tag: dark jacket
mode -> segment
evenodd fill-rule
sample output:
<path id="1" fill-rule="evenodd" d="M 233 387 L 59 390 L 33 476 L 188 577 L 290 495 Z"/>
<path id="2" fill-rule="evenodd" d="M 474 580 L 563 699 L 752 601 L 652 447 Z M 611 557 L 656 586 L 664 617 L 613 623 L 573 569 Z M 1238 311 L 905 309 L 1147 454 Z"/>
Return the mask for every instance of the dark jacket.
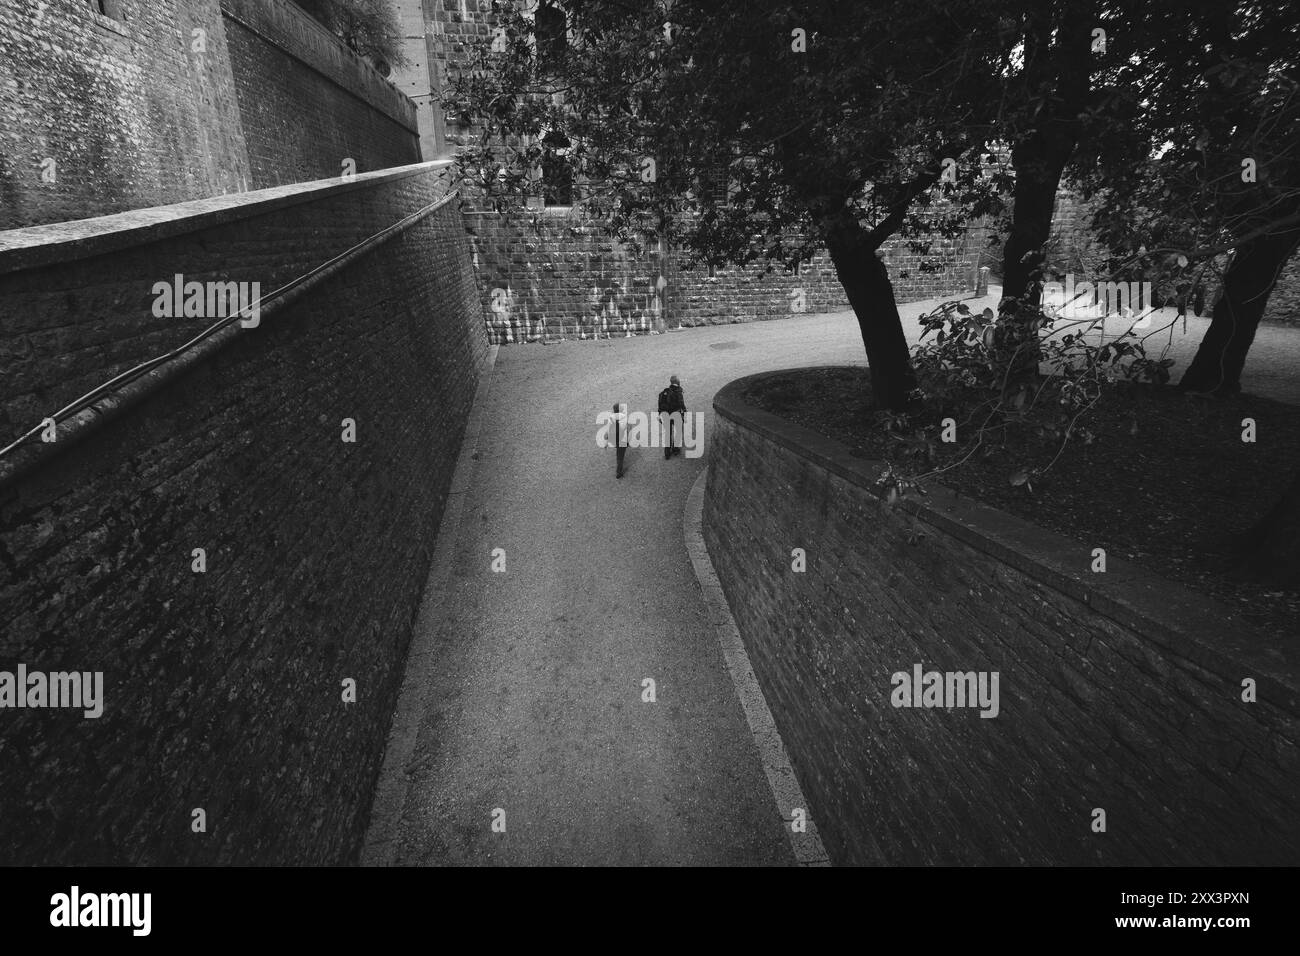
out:
<path id="1" fill-rule="evenodd" d="M 686 408 L 684 401 L 684 394 L 680 385 L 672 384 L 660 392 L 658 402 L 658 412 L 684 412 Z"/>

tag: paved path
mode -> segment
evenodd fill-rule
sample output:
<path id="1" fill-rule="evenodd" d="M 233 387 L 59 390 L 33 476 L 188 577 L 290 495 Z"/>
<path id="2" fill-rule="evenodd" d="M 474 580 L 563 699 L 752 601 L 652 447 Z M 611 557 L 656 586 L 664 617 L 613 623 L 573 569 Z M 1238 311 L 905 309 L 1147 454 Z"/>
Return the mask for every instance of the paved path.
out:
<path id="1" fill-rule="evenodd" d="M 1300 328 L 1272 325 L 1260 325 L 1249 353 L 1242 375 L 1243 392 L 1300 405 Z M 1162 309 L 1152 313 L 1151 324 L 1146 330 L 1145 348 L 1149 357 L 1172 357 L 1176 364 L 1171 370 L 1173 382 L 1177 382 L 1190 364 L 1210 323 L 1209 317 L 1188 316 L 1185 321 L 1177 318 L 1175 309 Z M 1112 318 L 1106 322 L 1106 335 L 1116 335 L 1125 331 L 1130 323 Z"/>
<path id="2" fill-rule="evenodd" d="M 776 367 L 864 363 L 861 341 L 851 312 L 771 322 L 693 329 L 658 336 L 501 348 L 484 405 L 478 459 L 466 486 L 459 534 L 449 541 L 449 572 L 428 597 L 437 614 L 420 637 L 434 649 L 403 699 L 414 750 L 403 772 L 386 775 L 397 817 L 384 856 L 400 864 L 791 864 L 791 852 L 683 544 L 682 513 L 687 494 L 708 457 L 701 458 L 664 460 L 658 449 L 628 449 L 626 477 L 615 481 L 613 451 L 595 446 L 596 415 L 619 401 L 648 411 L 671 371 L 680 375 L 689 408 L 708 412 L 716 389 L 739 376 Z M 643 679 L 656 681 L 657 703 L 641 702 Z M 506 573 L 489 570 L 495 548 L 505 549 Z M 491 813 L 505 810 L 506 833 L 491 832 Z M 911 338 L 922 303 L 903 309 Z M 1288 348 L 1300 346 L 1300 334 L 1289 331 Z"/>
<path id="3" fill-rule="evenodd" d="M 1258 330 L 1247 359 L 1242 378 L 1243 391 L 1292 404 L 1300 404 L 1300 375 L 1295 374 L 1300 363 L 1300 328 L 1263 324 Z M 1148 326 L 1137 334 L 1144 336 L 1144 346 L 1150 358 L 1174 358 L 1175 364 L 1171 370 L 1172 381 L 1176 383 L 1191 363 L 1210 323 L 1210 318 L 1192 315 L 1178 319 L 1176 309 L 1167 308 L 1151 312 Z M 934 303 L 926 303 L 922 307 L 908 306 L 900 309 L 909 342 L 915 342 L 921 333 L 914 317 Z M 1114 337 L 1127 331 L 1132 323 L 1116 316 L 1108 318 L 1103 327 L 1105 336 Z M 978 308 L 988 306 L 996 310 L 996 297 L 1000 295 L 1000 288 L 994 285 L 990 290 L 993 297 L 979 301 Z M 1058 331 L 1081 331 L 1078 327 L 1058 325 Z M 1101 334 L 1102 329 L 1092 329 L 1089 336 Z M 841 315 L 852 321 L 850 313 Z"/>

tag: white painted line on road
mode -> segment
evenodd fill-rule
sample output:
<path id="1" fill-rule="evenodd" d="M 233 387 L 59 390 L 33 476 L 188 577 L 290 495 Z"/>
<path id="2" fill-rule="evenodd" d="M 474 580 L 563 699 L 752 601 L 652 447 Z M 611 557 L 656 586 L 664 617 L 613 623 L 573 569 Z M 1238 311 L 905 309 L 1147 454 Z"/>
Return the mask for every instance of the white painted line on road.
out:
<path id="1" fill-rule="evenodd" d="M 767 780 L 797 861 L 802 866 L 831 866 L 830 862 L 768 705 L 753 669 L 703 539 L 701 518 L 708 467 L 701 471 L 688 496 L 683 518 L 685 543 L 738 697 L 755 741 Z M 806 818 L 806 832 L 795 832 L 791 826 L 796 808 L 803 810 Z"/>
<path id="2" fill-rule="evenodd" d="M 451 564 L 462 523 L 465 498 L 473 476 L 486 403 L 499 346 L 493 345 L 489 351 L 468 419 L 436 539 L 434 555 L 406 659 L 404 675 L 360 858 L 361 866 L 392 866 L 396 859 L 398 830 L 409 784 L 408 763 L 414 751 L 425 698 L 421 690 L 430 684 L 439 627 L 444 618 L 442 602 L 450 592 Z"/>

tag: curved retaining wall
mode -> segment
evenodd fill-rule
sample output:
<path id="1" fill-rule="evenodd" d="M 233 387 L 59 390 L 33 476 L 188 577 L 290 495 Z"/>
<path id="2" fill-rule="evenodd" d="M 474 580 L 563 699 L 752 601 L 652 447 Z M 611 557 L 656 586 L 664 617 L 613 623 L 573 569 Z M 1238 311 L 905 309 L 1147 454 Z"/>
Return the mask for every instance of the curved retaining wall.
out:
<path id="1" fill-rule="evenodd" d="M 703 532 L 718 574 L 830 856 L 838 864 L 1296 865 L 1300 860 L 1300 671 L 1293 638 L 1248 633 L 1225 607 L 1111 557 L 1104 574 L 1091 573 L 1091 547 L 943 491 L 888 507 L 870 489 L 881 465 L 851 455 L 846 447 L 747 404 L 742 393 L 755 376 L 728 384 L 716 397 Z M 984 719 L 975 707 L 894 707 L 892 674 L 925 671 L 999 673 L 998 716 Z M 794 548 L 806 551 L 806 571 L 792 570 Z M 1243 701 L 1245 678 L 1256 681 L 1257 701 Z"/>

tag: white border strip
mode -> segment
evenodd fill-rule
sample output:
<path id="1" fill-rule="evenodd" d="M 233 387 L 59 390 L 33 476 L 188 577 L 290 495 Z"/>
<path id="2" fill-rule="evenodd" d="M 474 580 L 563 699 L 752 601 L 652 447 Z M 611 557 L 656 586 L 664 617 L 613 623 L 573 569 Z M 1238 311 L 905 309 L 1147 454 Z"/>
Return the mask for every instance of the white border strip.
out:
<path id="1" fill-rule="evenodd" d="M 370 817 L 360 856 L 360 866 L 393 866 L 397 855 L 399 826 L 409 788 L 409 761 L 414 752 L 425 699 L 422 689 L 428 686 L 435 660 L 438 631 L 443 620 L 442 603 L 450 592 L 451 561 L 459 541 L 465 501 L 475 471 L 483 417 L 499 346 L 491 345 L 468 419 L 444 510 L 437 533 L 433 559 L 407 655 L 403 679 L 370 812 Z"/>
<path id="2" fill-rule="evenodd" d="M 703 539 L 702 514 L 706 481 L 709 471 L 708 466 L 701 471 L 688 496 L 683 518 L 685 544 L 738 697 L 760 755 L 761 762 L 797 862 L 802 866 L 831 866 L 807 802 L 788 758 L 788 754 L 753 669 Z M 792 832 L 791 824 L 795 808 L 804 810 L 807 829 L 801 833 Z"/>

